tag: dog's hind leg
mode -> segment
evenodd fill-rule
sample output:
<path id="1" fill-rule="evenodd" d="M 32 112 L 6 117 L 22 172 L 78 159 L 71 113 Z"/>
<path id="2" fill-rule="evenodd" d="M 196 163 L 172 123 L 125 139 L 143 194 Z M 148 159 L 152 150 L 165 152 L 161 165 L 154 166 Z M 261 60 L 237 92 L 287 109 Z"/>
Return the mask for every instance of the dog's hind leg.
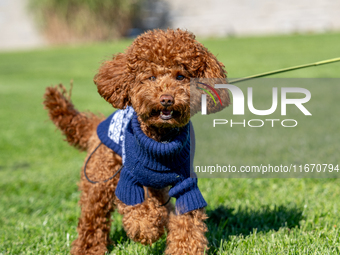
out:
<path id="1" fill-rule="evenodd" d="M 107 250 L 107 246 L 110 242 L 109 237 L 111 225 L 111 213 L 115 208 L 114 204 L 115 192 L 119 177 L 119 172 L 113 179 L 109 180 L 108 179 L 116 173 L 121 165 L 121 158 L 110 149 L 103 145 L 98 148 L 98 150 L 93 155 L 86 168 L 86 175 L 90 181 L 97 182 L 99 183 L 94 184 L 88 181 L 83 172 L 82 173 L 80 188 L 82 192 L 80 201 L 81 213 L 77 229 L 78 233 L 78 237 L 72 244 L 72 248 L 71 253 L 79 255 L 82 254 L 98 254 L 103 255 Z M 91 144 L 96 144 L 100 141 L 96 138 L 95 141 L 90 140 Z M 89 151 L 93 150 L 92 145 Z M 108 180 L 107 183 L 103 180 Z"/>

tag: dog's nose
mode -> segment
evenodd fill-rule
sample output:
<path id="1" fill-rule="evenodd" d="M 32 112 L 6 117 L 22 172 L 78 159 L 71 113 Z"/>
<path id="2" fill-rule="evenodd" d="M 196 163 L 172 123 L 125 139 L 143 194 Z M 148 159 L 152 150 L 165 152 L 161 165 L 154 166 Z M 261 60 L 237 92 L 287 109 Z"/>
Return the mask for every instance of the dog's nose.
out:
<path id="1" fill-rule="evenodd" d="M 162 106 L 167 107 L 173 105 L 174 101 L 174 98 L 170 95 L 164 94 L 166 95 L 162 95 L 160 98 L 160 102 Z"/>

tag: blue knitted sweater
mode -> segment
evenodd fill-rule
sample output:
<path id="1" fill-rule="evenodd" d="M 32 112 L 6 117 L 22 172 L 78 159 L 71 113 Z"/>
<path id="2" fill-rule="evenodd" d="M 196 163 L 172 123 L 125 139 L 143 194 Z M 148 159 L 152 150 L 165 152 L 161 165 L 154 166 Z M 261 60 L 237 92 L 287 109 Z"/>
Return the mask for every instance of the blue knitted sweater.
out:
<path id="1" fill-rule="evenodd" d="M 169 197 L 176 197 L 176 209 L 177 213 L 181 214 L 204 207 L 207 205 L 197 186 L 197 178 L 191 178 L 190 174 L 192 167 L 193 154 L 190 153 L 190 142 L 194 143 L 194 137 L 191 123 L 188 123 L 183 129 L 180 134 L 171 141 L 167 143 L 158 142 L 146 136 L 141 129 L 138 121 L 137 116 L 132 107 L 128 107 L 125 109 L 116 111 L 98 126 L 97 131 L 98 137 L 105 145 L 113 150 L 122 157 L 124 167 L 121 171 L 120 178 L 116 190 L 116 196 L 123 202 L 128 205 L 135 205 L 144 202 L 144 193 L 143 186 L 159 189 L 172 186 L 169 192 Z"/>

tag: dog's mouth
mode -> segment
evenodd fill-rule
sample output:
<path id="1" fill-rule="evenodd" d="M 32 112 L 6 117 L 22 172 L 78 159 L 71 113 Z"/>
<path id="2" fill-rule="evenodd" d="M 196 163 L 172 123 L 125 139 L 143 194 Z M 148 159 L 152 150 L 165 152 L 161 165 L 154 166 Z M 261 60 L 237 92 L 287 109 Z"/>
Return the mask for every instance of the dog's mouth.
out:
<path id="1" fill-rule="evenodd" d="M 161 110 L 160 113 L 159 117 L 163 120 L 168 120 L 172 118 L 173 112 L 174 111 L 170 110 L 164 109 L 166 110 Z"/>
<path id="2" fill-rule="evenodd" d="M 151 116 L 155 117 L 159 117 L 160 119 L 165 121 L 170 120 L 179 116 L 179 112 L 174 110 L 167 109 L 163 109 L 161 110 L 153 110 L 151 114 Z"/>

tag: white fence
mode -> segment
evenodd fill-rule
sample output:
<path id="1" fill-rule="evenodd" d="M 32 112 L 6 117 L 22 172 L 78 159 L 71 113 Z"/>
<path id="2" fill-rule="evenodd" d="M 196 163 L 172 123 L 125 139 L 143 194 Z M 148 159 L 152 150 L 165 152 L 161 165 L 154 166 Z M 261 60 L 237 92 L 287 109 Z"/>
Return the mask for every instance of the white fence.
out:
<path id="1" fill-rule="evenodd" d="M 26 8 L 27 0 L 0 0 L 0 50 L 20 49 L 38 47 L 44 45 L 44 41 L 37 30 L 34 24 L 32 17 L 29 16 Z"/>
<path id="2" fill-rule="evenodd" d="M 144 27 L 151 28 L 162 24 L 163 27 L 183 28 L 193 32 L 197 35 L 204 36 L 223 36 L 265 34 L 277 34 L 319 32 L 333 31 L 340 30 L 340 0 L 146 0 L 146 9 L 149 9 L 145 18 L 145 22 L 149 24 Z M 0 50 L 38 47 L 45 44 L 44 38 L 40 35 L 33 21 L 26 8 L 27 0 L 0 0 Z"/>
<path id="3" fill-rule="evenodd" d="M 273 33 L 278 34 L 296 33 L 321 32 L 340 30 L 340 0 L 166 0 L 170 13 L 170 21 L 171 27 L 185 28 L 193 32 L 198 35 L 205 36 L 251 35 L 256 34 L 269 34 Z"/>

